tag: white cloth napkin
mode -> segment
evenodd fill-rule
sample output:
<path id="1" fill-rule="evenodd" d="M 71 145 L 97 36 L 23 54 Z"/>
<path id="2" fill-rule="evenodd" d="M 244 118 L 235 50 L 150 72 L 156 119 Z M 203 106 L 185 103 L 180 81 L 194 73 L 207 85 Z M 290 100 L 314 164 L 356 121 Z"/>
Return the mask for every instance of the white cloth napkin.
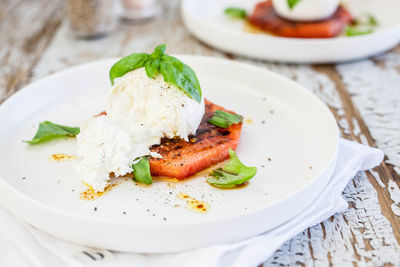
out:
<path id="1" fill-rule="evenodd" d="M 254 267 L 268 259 L 284 242 L 305 229 L 319 223 L 334 214 L 345 210 L 348 206 L 341 193 L 347 184 L 358 172 L 372 168 L 380 164 L 383 159 L 383 153 L 379 150 L 342 139 L 340 144 L 337 164 L 332 177 L 328 185 L 315 201 L 300 215 L 288 222 L 272 230 L 252 238 L 232 244 L 216 245 L 182 253 L 153 255 L 112 252 L 88 248 L 63 241 L 48 235 L 26 224 L 0 208 L 0 249 L 2 257 L 0 257 L 0 266 L 91 266 L 112 267 L 121 266 L 125 267 L 134 266 L 146 267 L 161 266 L 166 267 L 193 266 L 204 267 L 202 266 L 217 267 L 229 266 L 236 267 Z"/>

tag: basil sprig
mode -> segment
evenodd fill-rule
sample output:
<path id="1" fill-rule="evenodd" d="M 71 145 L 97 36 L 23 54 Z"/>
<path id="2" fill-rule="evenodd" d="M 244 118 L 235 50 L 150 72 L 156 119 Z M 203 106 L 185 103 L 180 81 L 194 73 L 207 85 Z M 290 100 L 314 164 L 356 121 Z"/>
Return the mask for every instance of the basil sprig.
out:
<path id="1" fill-rule="evenodd" d="M 377 20 L 372 15 L 368 15 L 361 18 L 356 19 L 353 23 L 345 28 L 344 33 L 345 35 L 350 37 L 364 35 L 373 33 L 378 24 Z"/>
<path id="2" fill-rule="evenodd" d="M 202 94 L 199 81 L 194 71 L 190 67 L 174 57 L 165 54 L 166 44 L 158 45 L 152 54 L 142 53 L 132 54 L 121 59 L 112 66 L 109 74 L 112 85 L 115 79 L 122 76 L 128 72 L 139 68 L 144 67 L 148 77 L 154 79 L 160 74 L 163 76 L 165 82 L 176 86 L 191 98 L 200 103 Z"/>
<path id="3" fill-rule="evenodd" d="M 35 135 L 32 140 L 28 141 L 23 141 L 31 145 L 37 144 L 49 141 L 57 138 L 64 137 L 73 137 L 79 134 L 80 132 L 80 128 L 78 127 L 70 127 L 56 124 L 49 121 L 45 121 L 40 123 L 37 131 Z"/>
<path id="4" fill-rule="evenodd" d="M 373 26 L 378 26 L 378 23 L 374 16 L 370 15 L 366 16 L 368 17 L 368 25 Z"/>
<path id="5" fill-rule="evenodd" d="M 132 165 L 134 178 L 135 181 L 145 184 L 152 184 L 153 182 L 150 171 L 149 158 L 148 156 L 144 156 L 136 163 Z"/>
<path id="6" fill-rule="evenodd" d="M 287 3 L 290 9 L 292 9 L 296 6 L 294 5 L 297 5 L 300 0 L 287 0 Z"/>
<path id="7" fill-rule="evenodd" d="M 358 29 L 357 27 L 347 26 L 345 29 L 345 35 L 350 37 L 355 36 L 365 35 L 373 33 L 373 30 L 369 28 L 370 29 Z"/>
<path id="8" fill-rule="evenodd" d="M 223 128 L 227 128 L 233 124 L 241 122 L 243 118 L 242 117 L 241 115 L 231 113 L 220 110 L 216 110 L 212 118 L 209 119 L 208 122 L 219 127 Z"/>
<path id="9" fill-rule="evenodd" d="M 222 168 L 216 169 L 210 174 L 212 177 L 207 178 L 207 182 L 217 187 L 226 188 L 232 188 L 240 185 L 246 182 L 256 175 L 257 169 L 256 167 L 248 167 L 243 164 L 239 159 L 236 154 L 232 149 L 229 149 L 230 161 Z"/>
<path id="10" fill-rule="evenodd" d="M 242 8 L 234 7 L 229 7 L 225 9 L 224 12 L 226 15 L 232 18 L 239 19 L 245 19 L 247 17 L 246 10 Z"/>

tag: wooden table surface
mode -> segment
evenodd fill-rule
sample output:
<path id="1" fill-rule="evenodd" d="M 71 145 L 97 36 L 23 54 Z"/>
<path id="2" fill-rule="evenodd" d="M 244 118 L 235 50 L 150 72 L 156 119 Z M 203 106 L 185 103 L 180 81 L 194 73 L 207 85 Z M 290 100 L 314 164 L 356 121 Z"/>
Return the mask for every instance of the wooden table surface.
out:
<path id="1" fill-rule="evenodd" d="M 349 183 L 343 195 L 349 204 L 348 210 L 304 231 L 285 243 L 265 264 L 266 266 L 307 265 L 367 266 L 400 265 L 400 134 L 400 46 L 383 54 L 365 60 L 335 65 L 298 65 L 274 63 L 246 59 L 220 52 L 196 40 L 184 27 L 179 14 L 179 0 L 169 0 L 167 11 L 162 17 L 148 23 L 131 25 L 119 25 L 116 31 L 105 38 L 92 41 L 86 41 L 74 39 L 68 29 L 65 13 L 65 0 L 2 0 L 0 4 L 0 103 L 30 82 L 57 71 L 86 62 L 110 57 L 121 56 L 140 51 L 149 51 L 162 42 L 168 44 L 168 53 L 208 55 L 252 63 L 261 67 L 278 72 L 300 83 L 317 95 L 330 107 L 338 122 L 343 137 L 380 148 L 386 153 L 385 161 L 373 171 L 361 173 Z"/>

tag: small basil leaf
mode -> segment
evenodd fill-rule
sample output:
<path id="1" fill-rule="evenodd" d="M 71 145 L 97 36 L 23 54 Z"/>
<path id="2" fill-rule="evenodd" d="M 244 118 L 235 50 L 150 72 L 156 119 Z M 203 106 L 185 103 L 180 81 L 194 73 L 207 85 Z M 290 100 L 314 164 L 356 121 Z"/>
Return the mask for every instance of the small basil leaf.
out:
<path id="1" fill-rule="evenodd" d="M 158 76 L 160 72 L 159 73 L 160 60 L 158 59 L 151 59 L 153 60 L 148 60 L 145 64 L 145 70 L 148 77 L 153 79 L 157 77 Z"/>
<path id="2" fill-rule="evenodd" d="M 287 3 L 290 9 L 292 9 L 297 5 L 300 0 L 287 0 Z"/>
<path id="3" fill-rule="evenodd" d="M 216 110 L 214 113 L 213 117 L 208 120 L 208 122 L 219 127 L 226 128 L 227 128 L 233 124 L 238 123 L 242 121 L 242 116 L 237 114 L 234 114 L 220 110 Z"/>
<path id="4" fill-rule="evenodd" d="M 370 15 L 368 15 L 368 24 L 371 26 L 378 26 L 378 23 L 374 16 Z"/>
<path id="5" fill-rule="evenodd" d="M 247 168 L 239 159 L 236 154 L 232 149 L 229 149 L 229 152 L 230 160 L 223 168 L 224 171 L 231 173 L 239 173 L 242 169 Z"/>
<path id="6" fill-rule="evenodd" d="M 164 54 L 161 61 L 160 68 L 160 72 L 163 76 L 165 82 L 172 84 L 176 86 L 186 94 L 200 104 L 202 93 L 200 88 L 200 84 L 194 71 L 190 67 L 174 57 Z"/>
<path id="7" fill-rule="evenodd" d="M 232 18 L 241 19 L 245 19 L 247 15 L 246 14 L 246 10 L 242 8 L 234 7 L 229 7 L 224 10 L 224 12 L 225 14 Z"/>
<path id="8" fill-rule="evenodd" d="M 132 54 L 121 59 L 112 66 L 109 73 L 111 84 L 114 84 L 114 79 L 122 76 L 128 72 L 139 68 L 144 67 L 147 60 L 150 59 L 150 55 L 145 53 L 139 53 L 135 54 Z"/>
<path id="9" fill-rule="evenodd" d="M 242 184 L 246 182 L 248 179 L 243 177 L 239 175 L 236 175 L 225 172 L 221 169 L 215 169 L 210 175 L 214 177 L 207 178 L 207 182 L 217 187 L 226 188 L 232 188 Z"/>
<path id="10" fill-rule="evenodd" d="M 365 35 L 373 33 L 373 30 L 371 29 L 360 29 L 356 27 L 348 26 L 345 29 L 345 35 L 350 37 L 355 36 Z"/>
<path id="11" fill-rule="evenodd" d="M 374 29 L 378 26 L 378 23 L 376 19 L 371 15 L 366 15 L 358 18 L 354 20 L 351 24 L 352 25 L 347 26 L 344 30 L 345 35 L 350 37 L 364 35 L 373 33 Z"/>
<path id="12" fill-rule="evenodd" d="M 134 178 L 135 181 L 145 184 L 152 184 L 153 182 L 150 171 L 149 158 L 148 156 L 144 156 L 136 163 L 132 165 Z"/>
<path id="13" fill-rule="evenodd" d="M 54 139 L 62 137 L 73 137 L 79 134 L 81 128 L 77 127 L 70 127 L 56 124 L 49 121 L 45 121 L 45 122 L 40 123 L 37 131 L 35 135 L 32 140 L 28 141 L 23 141 L 32 145 L 42 143 Z"/>
<path id="14" fill-rule="evenodd" d="M 222 128 L 228 128 L 230 125 L 227 121 L 226 119 L 220 117 L 214 116 L 208 120 L 209 123 Z"/>
<path id="15" fill-rule="evenodd" d="M 240 161 L 235 153 L 232 149 L 229 149 L 230 161 L 222 168 L 215 170 L 210 174 L 212 177 L 207 178 L 207 182 L 217 187 L 226 188 L 232 188 L 242 184 L 254 177 L 257 171 L 257 167 L 247 167 Z"/>
<path id="16" fill-rule="evenodd" d="M 164 44 L 160 44 L 162 45 L 157 46 L 154 51 L 151 55 L 151 57 L 157 59 L 161 59 L 164 54 L 166 49 L 166 45 Z"/>

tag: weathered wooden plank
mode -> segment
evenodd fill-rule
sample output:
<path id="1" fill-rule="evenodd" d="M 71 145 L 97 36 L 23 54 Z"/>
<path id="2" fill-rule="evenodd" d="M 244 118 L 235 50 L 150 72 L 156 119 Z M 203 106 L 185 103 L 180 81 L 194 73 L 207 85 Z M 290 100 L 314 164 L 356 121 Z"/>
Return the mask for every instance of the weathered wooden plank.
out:
<path id="1" fill-rule="evenodd" d="M 13 13 L 13 10 L 21 4 L 22 0 L 2 0 L 4 1 L 0 3 L 0 23 L 5 19 L 9 16 L 8 15 Z"/>
<path id="2" fill-rule="evenodd" d="M 0 61 L 2 65 L 0 72 L 0 103 L 28 82 L 32 68 L 40 57 L 60 24 L 63 10 L 61 1 L 47 0 L 34 0 L 21 3 L 18 1 L 8 1 L 0 5 L 3 11 L 0 16 L 0 48 Z"/>
<path id="3" fill-rule="evenodd" d="M 384 171 L 392 176 L 392 179 L 388 179 L 382 178 L 383 185 L 385 185 L 388 192 L 385 196 L 385 202 L 388 202 L 391 212 L 398 217 L 400 213 L 399 205 L 400 201 L 399 176 L 400 178 L 400 140 L 399 136 L 400 128 L 400 108 L 399 104 L 400 98 L 400 45 L 392 51 L 384 54 L 375 58 L 370 62 L 346 64 L 337 68 L 354 100 L 354 102 L 359 108 L 361 115 L 364 119 L 372 138 L 376 140 L 377 146 L 381 148 L 387 156 L 385 161 L 388 166 Z M 358 73 L 348 69 L 358 69 Z"/>
<path id="4" fill-rule="evenodd" d="M 341 78 L 334 68 L 330 66 L 320 66 L 315 69 L 328 75 L 335 82 L 345 108 L 346 112 L 345 111 L 351 134 L 350 139 L 372 146 L 376 146 L 374 139 L 372 137 L 370 132 L 367 127 L 358 110 L 354 105 L 350 95 L 347 91 Z M 392 203 L 388 186 L 389 181 L 394 181 L 398 187 L 400 180 L 400 176 L 395 171 L 393 165 L 387 165 L 388 157 L 386 161 L 381 164 L 381 166 L 375 169 L 377 175 L 379 180 L 375 179 L 374 175 L 370 172 L 368 172 L 368 177 L 378 193 L 378 196 L 382 212 L 391 223 L 397 242 L 400 243 L 400 218 L 393 213 L 391 207 Z M 396 120 L 393 120 L 392 125 L 390 129 L 396 129 Z M 360 108 L 365 108 L 365 102 L 363 102 Z M 381 112 L 377 106 L 375 112 Z M 393 135 L 400 135 L 397 133 L 393 132 Z M 382 137 L 377 140 L 382 141 Z M 359 65 L 364 63 L 355 63 Z"/>

